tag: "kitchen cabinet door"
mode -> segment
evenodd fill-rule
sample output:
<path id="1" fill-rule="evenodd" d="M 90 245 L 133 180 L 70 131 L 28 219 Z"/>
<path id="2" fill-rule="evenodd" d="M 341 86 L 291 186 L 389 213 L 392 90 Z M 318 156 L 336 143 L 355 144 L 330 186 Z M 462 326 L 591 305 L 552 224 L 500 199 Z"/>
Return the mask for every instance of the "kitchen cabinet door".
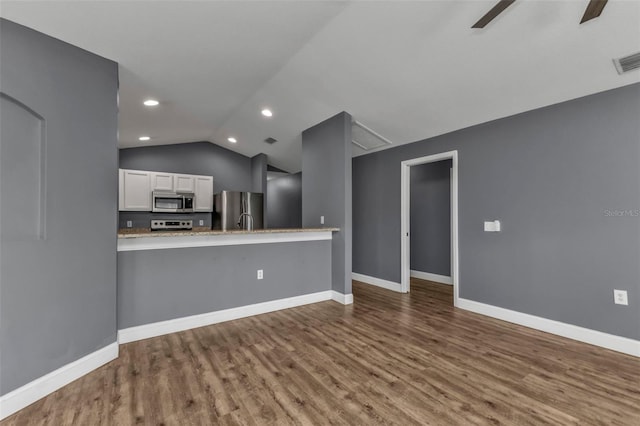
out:
<path id="1" fill-rule="evenodd" d="M 174 191 L 174 176 L 172 173 L 168 173 L 152 172 L 151 175 L 151 187 L 153 191 Z"/>
<path id="2" fill-rule="evenodd" d="M 209 212 L 213 211 L 213 177 L 209 176 L 195 176 L 195 200 L 194 211 L 201 212 Z"/>
<path id="3" fill-rule="evenodd" d="M 124 211 L 152 211 L 151 190 L 151 181 L 150 177 L 151 173 L 146 171 L 120 169 L 119 174 L 119 210 Z"/>
<path id="4" fill-rule="evenodd" d="M 174 174 L 174 190 L 177 192 L 195 192 L 195 176 L 193 175 Z"/>

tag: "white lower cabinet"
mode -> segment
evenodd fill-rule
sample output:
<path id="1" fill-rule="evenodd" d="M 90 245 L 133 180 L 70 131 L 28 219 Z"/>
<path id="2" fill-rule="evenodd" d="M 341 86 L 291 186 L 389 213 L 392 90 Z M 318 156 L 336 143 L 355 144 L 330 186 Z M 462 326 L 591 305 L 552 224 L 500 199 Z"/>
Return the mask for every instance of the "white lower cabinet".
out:
<path id="1" fill-rule="evenodd" d="M 150 172 L 134 170 L 120 169 L 119 174 L 119 210 L 134 211 L 151 211 L 152 207 L 151 194 L 151 187 Z"/>
<path id="2" fill-rule="evenodd" d="M 195 176 L 195 200 L 194 211 L 201 212 L 209 212 L 213 211 L 213 177 L 209 176 Z"/>

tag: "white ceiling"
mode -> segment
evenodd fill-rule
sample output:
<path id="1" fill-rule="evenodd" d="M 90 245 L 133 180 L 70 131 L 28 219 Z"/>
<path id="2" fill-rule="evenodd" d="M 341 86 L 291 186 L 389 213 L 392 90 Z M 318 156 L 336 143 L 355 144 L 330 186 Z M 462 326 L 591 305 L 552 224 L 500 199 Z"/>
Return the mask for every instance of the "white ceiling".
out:
<path id="1" fill-rule="evenodd" d="M 343 110 L 383 136 L 400 145 L 513 114 L 640 81 L 640 70 L 619 76 L 610 59 L 640 51 L 640 0 L 610 0 L 601 17 L 578 26 L 588 0 L 546 1 L 518 0 L 483 30 L 469 27 L 495 4 L 496 0 L 460 1 L 194 1 L 1 1 L 0 15 L 120 63 L 120 147 L 208 140 L 248 156 L 266 152 L 272 165 L 292 172 L 300 170 L 301 131 Z M 153 109 L 141 106 L 146 97 L 158 98 L 162 105 Z M 273 109 L 274 117 L 268 120 L 259 114 L 265 105 Z M 273 146 L 261 142 L 269 136 L 279 140 Z M 140 134 L 152 136 L 151 142 L 138 142 Z M 227 143 L 227 136 L 236 136 L 238 144 Z M 354 148 L 355 156 L 364 152 Z"/>

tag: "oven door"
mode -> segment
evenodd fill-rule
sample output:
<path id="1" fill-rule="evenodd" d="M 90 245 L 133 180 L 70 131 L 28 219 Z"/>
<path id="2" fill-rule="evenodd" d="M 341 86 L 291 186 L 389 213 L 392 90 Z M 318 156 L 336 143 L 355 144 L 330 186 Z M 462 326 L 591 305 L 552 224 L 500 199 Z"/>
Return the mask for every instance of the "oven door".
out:
<path id="1" fill-rule="evenodd" d="M 153 199 L 152 212 L 182 212 L 184 209 L 184 197 L 180 195 L 173 193 L 153 193 Z"/>

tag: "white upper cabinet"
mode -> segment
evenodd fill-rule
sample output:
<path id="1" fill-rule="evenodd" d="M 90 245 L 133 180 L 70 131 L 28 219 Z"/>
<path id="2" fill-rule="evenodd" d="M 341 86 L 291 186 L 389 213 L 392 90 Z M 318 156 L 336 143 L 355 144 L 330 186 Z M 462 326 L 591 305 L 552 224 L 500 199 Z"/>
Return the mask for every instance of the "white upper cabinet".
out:
<path id="1" fill-rule="evenodd" d="M 170 173 L 156 172 L 151 172 L 151 187 L 153 191 L 174 191 L 174 174 Z"/>
<path id="2" fill-rule="evenodd" d="M 201 212 L 209 212 L 213 211 L 213 177 L 209 176 L 195 176 L 195 200 L 194 211 Z"/>
<path id="3" fill-rule="evenodd" d="M 145 171 L 120 169 L 119 174 L 119 210 L 136 211 L 152 211 L 151 200 L 151 173 Z"/>
<path id="4" fill-rule="evenodd" d="M 177 192 L 195 192 L 195 175 L 174 174 L 174 190 Z"/>
<path id="5" fill-rule="evenodd" d="M 193 175 L 123 169 L 119 169 L 119 211 L 152 211 L 152 191 L 188 192 L 195 193 L 194 212 L 213 212 L 213 177 Z"/>

